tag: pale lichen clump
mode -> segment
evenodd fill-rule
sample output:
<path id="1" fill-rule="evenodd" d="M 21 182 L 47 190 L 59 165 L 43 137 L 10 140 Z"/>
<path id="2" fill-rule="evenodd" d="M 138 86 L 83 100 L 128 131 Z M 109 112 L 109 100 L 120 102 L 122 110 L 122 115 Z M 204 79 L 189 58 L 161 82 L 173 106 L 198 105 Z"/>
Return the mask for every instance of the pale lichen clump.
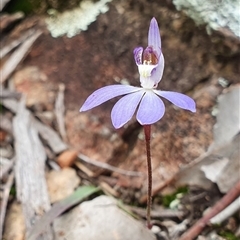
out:
<path id="1" fill-rule="evenodd" d="M 87 0 L 81 2 L 79 7 L 59 14 L 56 10 L 52 9 L 48 11 L 49 17 L 46 19 L 47 27 L 51 34 L 53 38 L 59 37 L 65 35 L 70 38 L 78 34 L 82 31 L 85 31 L 92 22 L 94 22 L 99 14 L 104 13 L 108 11 L 108 7 L 106 3 L 112 0 L 101 0 L 95 3 Z"/>
<path id="2" fill-rule="evenodd" d="M 239 0 L 226 0 L 222 1 L 218 0 L 214 1 L 204 0 L 173 0 L 173 4 L 174 3 L 178 10 L 182 10 L 198 24 L 206 24 L 208 32 L 210 33 L 212 29 L 215 30 L 219 30 L 222 28 L 226 28 L 230 30 L 235 36 L 240 37 L 240 33 L 239 29 L 240 23 Z"/>

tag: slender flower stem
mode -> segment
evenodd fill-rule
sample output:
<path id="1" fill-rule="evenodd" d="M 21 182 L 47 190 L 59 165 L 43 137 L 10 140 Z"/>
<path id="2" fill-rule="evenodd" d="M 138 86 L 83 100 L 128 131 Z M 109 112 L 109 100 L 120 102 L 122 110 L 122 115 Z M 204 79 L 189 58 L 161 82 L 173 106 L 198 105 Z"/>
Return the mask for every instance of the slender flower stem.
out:
<path id="1" fill-rule="evenodd" d="M 152 174 L 151 157 L 150 143 L 151 135 L 151 125 L 144 125 L 145 140 L 146 146 L 147 161 L 148 177 L 148 191 L 147 208 L 147 226 L 150 230 L 152 228 L 151 219 L 151 215 L 152 197 Z"/>

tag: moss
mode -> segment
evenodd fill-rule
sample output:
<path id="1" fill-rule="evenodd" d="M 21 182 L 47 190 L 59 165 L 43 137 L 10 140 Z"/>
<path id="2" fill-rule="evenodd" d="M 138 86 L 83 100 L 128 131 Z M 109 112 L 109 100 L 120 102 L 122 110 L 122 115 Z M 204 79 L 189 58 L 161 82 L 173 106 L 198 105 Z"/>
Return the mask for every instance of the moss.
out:
<path id="1" fill-rule="evenodd" d="M 32 3 L 28 0 L 13 0 L 11 1 L 10 1 L 4 9 L 5 12 L 11 13 L 18 12 L 20 11 L 26 13 L 24 14 L 28 14 L 32 12 L 33 11 L 33 7 Z"/>
<path id="2" fill-rule="evenodd" d="M 204 0 L 172 0 L 178 10 L 182 10 L 190 17 L 199 25 L 202 24 L 206 24 L 208 32 L 210 33 L 212 29 L 217 30 L 223 28 L 228 28 L 235 36 L 240 37 L 239 24 L 240 26 L 239 9 L 239 1 L 237 0 L 212 1 Z"/>
<path id="3" fill-rule="evenodd" d="M 166 195 L 162 197 L 162 204 L 166 207 L 170 207 L 171 203 L 176 200 L 179 196 L 180 195 L 188 193 L 188 188 L 186 187 L 182 187 L 178 189 L 177 190 L 177 191 L 170 195 Z"/>
<path id="4" fill-rule="evenodd" d="M 222 232 L 221 230 L 219 234 L 222 238 L 223 237 L 227 240 L 239 240 L 239 237 L 236 237 L 232 232 L 228 231 L 226 231 L 222 230 Z"/>
<path id="5" fill-rule="evenodd" d="M 10 195 L 14 197 L 16 196 L 16 187 L 14 186 L 12 186 L 10 190 Z"/>

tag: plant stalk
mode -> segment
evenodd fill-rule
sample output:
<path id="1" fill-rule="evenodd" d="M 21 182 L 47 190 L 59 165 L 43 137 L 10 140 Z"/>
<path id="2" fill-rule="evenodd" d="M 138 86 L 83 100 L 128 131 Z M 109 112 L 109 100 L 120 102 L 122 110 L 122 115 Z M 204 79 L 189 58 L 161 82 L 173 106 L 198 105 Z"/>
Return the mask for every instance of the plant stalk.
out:
<path id="1" fill-rule="evenodd" d="M 152 198 L 152 174 L 151 157 L 150 141 L 151 137 L 151 125 L 144 125 L 145 140 L 146 146 L 147 163 L 148 175 L 148 187 L 147 210 L 147 217 L 146 215 L 147 221 L 147 226 L 150 230 L 152 227 L 151 220 L 151 216 Z"/>

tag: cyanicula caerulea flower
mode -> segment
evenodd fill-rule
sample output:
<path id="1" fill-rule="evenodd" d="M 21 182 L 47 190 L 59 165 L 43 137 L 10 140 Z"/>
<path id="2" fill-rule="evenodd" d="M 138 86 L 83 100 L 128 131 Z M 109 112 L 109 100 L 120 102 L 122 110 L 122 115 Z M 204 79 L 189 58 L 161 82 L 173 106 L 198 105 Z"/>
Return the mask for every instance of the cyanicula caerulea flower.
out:
<path id="1" fill-rule="evenodd" d="M 165 112 L 165 107 L 163 102 L 160 97 L 162 97 L 168 100 L 178 107 L 195 112 L 196 109 L 194 100 L 183 94 L 175 92 L 158 90 L 156 89 L 162 77 L 164 68 L 164 58 L 161 49 L 161 41 L 160 34 L 157 22 L 154 17 L 151 21 L 148 36 L 148 47 L 145 49 L 138 47 L 134 49 L 134 58 L 139 70 L 141 87 L 136 87 L 128 85 L 114 85 L 106 86 L 95 91 L 87 99 L 79 111 L 86 111 L 95 107 L 115 97 L 124 95 L 114 106 L 111 113 L 111 117 L 114 128 L 120 128 L 131 119 L 137 110 L 136 117 L 138 122 L 142 125 L 149 125 L 154 123 L 161 119 Z"/>

